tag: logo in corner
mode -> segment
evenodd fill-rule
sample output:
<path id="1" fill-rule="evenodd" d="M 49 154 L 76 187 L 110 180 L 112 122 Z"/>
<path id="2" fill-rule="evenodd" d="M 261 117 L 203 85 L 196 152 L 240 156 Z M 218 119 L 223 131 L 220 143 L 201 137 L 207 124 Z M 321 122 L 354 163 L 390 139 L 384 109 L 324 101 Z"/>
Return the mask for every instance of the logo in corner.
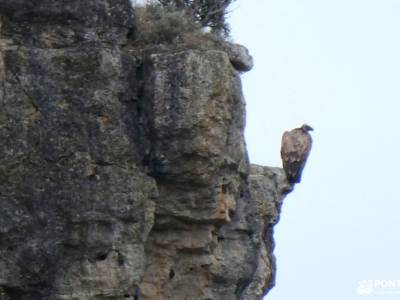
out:
<path id="1" fill-rule="evenodd" d="M 358 282 L 358 286 L 357 293 L 360 295 L 371 295 L 373 291 L 373 281 L 371 280 L 363 280 Z"/>

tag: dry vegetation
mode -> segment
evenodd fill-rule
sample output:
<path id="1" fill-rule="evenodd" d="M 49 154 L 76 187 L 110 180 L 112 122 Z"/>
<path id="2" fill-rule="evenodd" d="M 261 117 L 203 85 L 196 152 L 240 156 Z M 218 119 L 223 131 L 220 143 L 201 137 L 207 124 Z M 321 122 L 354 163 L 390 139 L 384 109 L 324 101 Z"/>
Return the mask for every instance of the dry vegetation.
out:
<path id="1" fill-rule="evenodd" d="M 185 10 L 191 17 L 193 21 L 203 27 L 207 27 L 211 29 L 214 33 L 221 34 L 227 36 L 229 33 L 229 27 L 226 22 L 227 9 L 233 0 L 157 0 L 155 1 L 165 7 L 169 6 L 173 6 L 178 9 Z"/>
<path id="2" fill-rule="evenodd" d="M 207 26 L 202 26 L 202 24 L 196 21 L 188 10 L 179 8 L 175 5 L 163 5 L 159 3 L 152 3 L 144 6 L 138 6 L 134 7 L 135 17 L 135 28 L 131 40 L 136 48 L 147 49 L 158 48 L 171 50 L 192 48 L 197 49 L 211 49 L 219 48 L 227 36 L 218 33 Z"/>

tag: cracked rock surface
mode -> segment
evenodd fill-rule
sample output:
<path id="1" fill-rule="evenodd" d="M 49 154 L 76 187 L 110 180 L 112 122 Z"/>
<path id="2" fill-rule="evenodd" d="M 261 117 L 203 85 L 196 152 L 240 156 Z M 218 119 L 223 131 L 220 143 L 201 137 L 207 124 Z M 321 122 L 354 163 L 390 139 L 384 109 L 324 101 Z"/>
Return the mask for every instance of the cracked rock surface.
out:
<path id="1" fill-rule="evenodd" d="M 249 164 L 243 133 L 245 125 L 245 103 L 242 95 L 239 72 L 250 68 L 251 62 L 240 70 L 234 65 L 231 54 L 222 49 L 170 51 L 141 54 L 127 42 L 134 16 L 128 0 L 40 0 L 0 0 L 0 300 L 25 300 L 178 299 L 237 299 L 258 300 L 273 286 L 275 270 L 273 251 L 273 227 L 278 220 L 283 198 L 291 189 L 282 170 Z"/>

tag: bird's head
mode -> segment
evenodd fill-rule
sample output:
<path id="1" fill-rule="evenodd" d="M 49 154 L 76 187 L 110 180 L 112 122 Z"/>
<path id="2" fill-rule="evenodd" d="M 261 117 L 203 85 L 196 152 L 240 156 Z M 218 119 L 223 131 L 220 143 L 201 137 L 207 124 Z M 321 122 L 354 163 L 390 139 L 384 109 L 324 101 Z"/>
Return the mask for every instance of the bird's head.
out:
<path id="1" fill-rule="evenodd" d="M 311 131 L 313 131 L 313 128 L 307 124 L 303 124 L 301 127 L 302 130 L 306 132 Z"/>

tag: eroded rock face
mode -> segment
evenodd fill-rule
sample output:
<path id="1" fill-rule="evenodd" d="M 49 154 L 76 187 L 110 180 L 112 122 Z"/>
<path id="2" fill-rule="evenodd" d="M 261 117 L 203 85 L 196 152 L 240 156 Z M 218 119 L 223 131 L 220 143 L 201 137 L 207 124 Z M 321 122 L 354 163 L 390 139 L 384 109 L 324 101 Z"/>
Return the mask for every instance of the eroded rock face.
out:
<path id="1" fill-rule="evenodd" d="M 0 299 L 22 300 L 53 299 L 259 299 L 273 283 L 274 267 L 272 229 L 278 218 L 282 199 L 290 189 L 281 170 L 249 166 L 244 139 L 245 111 L 239 76 L 227 52 L 220 50 L 189 50 L 141 55 L 134 46 L 127 46 L 126 41 L 132 26 L 132 11 L 128 0 L 56 1 L 0 0 Z"/>
<path id="2" fill-rule="evenodd" d="M 249 277 L 251 270 L 252 245 L 249 237 L 251 229 L 245 219 L 246 215 L 241 212 L 241 202 L 249 201 L 247 187 L 248 163 L 243 139 L 244 119 L 244 103 L 240 88 L 240 81 L 225 52 L 217 51 L 203 52 L 190 50 L 171 54 L 152 54 L 144 64 L 145 71 L 143 100 L 144 124 L 150 138 L 146 151 L 149 155 L 148 161 L 152 176 L 156 178 L 160 196 L 157 200 L 155 224 L 147 244 L 148 254 L 148 266 L 141 288 L 143 299 L 217 299 L 222 297 L 233 299 L 237 296 L 244 280 Z"/>
<path id="3" fill-rule="evenodd" d="M 88 1 L 74 0 L 65 1 L 59 0 L 39 0 L 35 1 L 19 0 L 0 0 L 0 8 L 2 23 L 2 39 L 8 39 L 14 44 L 25 46 L 44 48 L 58 48 L 81 45 L 83 43 L 103 43 L 113 47 L 125 43 L 127 34 L 132 28 L 133 21 L 132 16 L 132 11 L 129 1 L 125 0 L 92 0 Z"/>
<path id="4" fill-rule="evenodd" d="M 34 5 L 29 1 L 0 1 L 2 24 L 0 58 L 0 193 L 0 284 L 10 299 L 89 299 L 132 298 L 141 280 L 145 264 L 144 243 L 153 224 L 154 202 L 157 192 L 154 180 L 144 173 L 138 150 L 140 138 L 135 132 L 137 125 L 134 99 L 135 61 L 123 53 L 114 42 L 128 30 L 121 20 L 129 9 L 126 1 L 51 1 L 40 1 Z M 90 44 L 88 40 L 69 40 L 69 33 L 79 36 L 93 35 L 105 29 L 102 37 L 96 36 L 96 43 Z"/>
<path id="5" fill-rule="evenodd" d="M 265 167 L 252 164 L 250 171 L 249 182 L 252 202 L 255 206 L 256 214 L 254 219 L 255 233 L 255 239 L 257 242 L 257 267 L 251 281 L 243 294 L 243 299 L 258 299 L 264 293 L 272 288 L 275 283 L 275 270 L 276 272 L 275 257 L 273 254 L 274 247 L 273 230 L 274 226 L 279 222 L 281 208 L 285 196 L 293 190 L 293 186 L 288 183 L 284 170 L 280 168 Z"/>

